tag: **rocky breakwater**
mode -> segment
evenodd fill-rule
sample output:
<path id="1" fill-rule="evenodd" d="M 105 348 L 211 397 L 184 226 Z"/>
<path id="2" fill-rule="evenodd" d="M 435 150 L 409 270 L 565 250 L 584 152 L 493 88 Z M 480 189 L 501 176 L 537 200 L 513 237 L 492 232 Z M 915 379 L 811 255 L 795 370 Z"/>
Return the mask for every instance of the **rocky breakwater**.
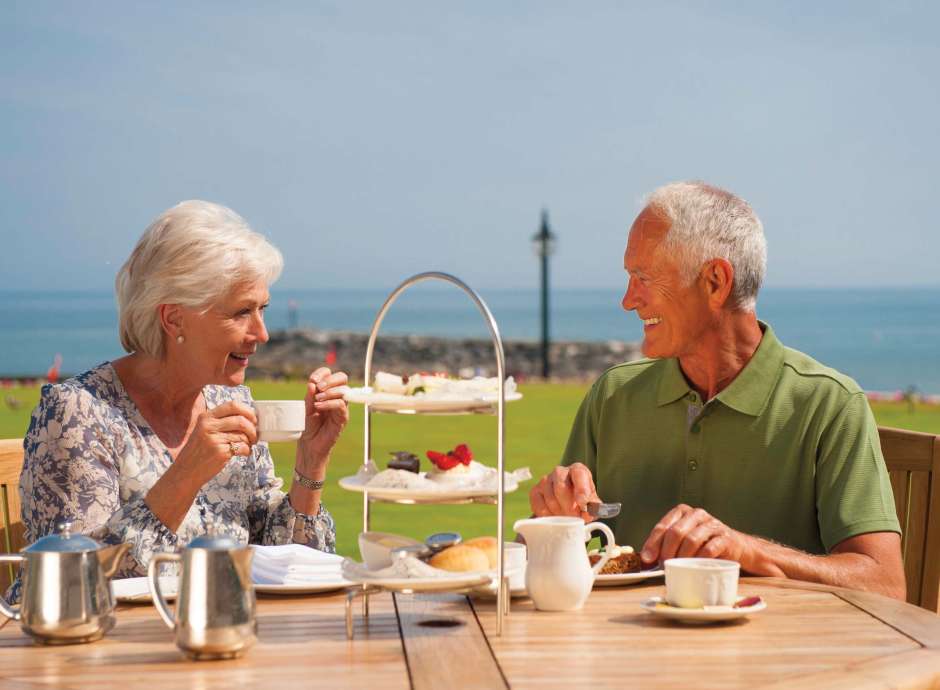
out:
<path id="1" fill-rule="evenodd" d="M 312 369 L 325 364 L 334 369 L 344 370 L 354 379 L 362 380 L 368 336 L 362 333 L 304 329 L 271 332 L 270 340 L 251 358 L 248 376 L 253 377 L 297 378 L 306 376 Z M 449 338 L 413 335 L 379 335 L 373 357 L 373 372 L 382 370 L 403 374 L 421 371 L 444 372 L 459 376 L 496 375 L 496 365 L 492 343 L 489 339 Z M 555 341 L 550 345 L 551 377 L 565 379 L 592 379 L 614 364 L 640 358 L 639 344 L 621 341 Z M 507 374 L 522 379 L 541 376 L 541 346 L 537 341 L 509 340 L 504 342 Z"/>

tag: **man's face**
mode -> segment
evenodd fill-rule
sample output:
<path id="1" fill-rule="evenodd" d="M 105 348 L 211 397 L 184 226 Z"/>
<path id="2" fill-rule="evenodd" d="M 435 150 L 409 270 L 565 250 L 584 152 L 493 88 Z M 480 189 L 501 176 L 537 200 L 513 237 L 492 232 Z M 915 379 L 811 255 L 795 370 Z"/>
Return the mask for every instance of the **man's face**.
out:
<path id="1" fill-rule="evenodd" d="M 621 304 L 626 311 L 635 310 L 644 323 L 644 337 L 642 349 L 644 356 L 658 358 L 688 356 L 701 341 L 701 335 L 709 323 L 709 311 L 704 291 L 697 279 L 687 286 L 676 260 L 664 251 L 662 244 L 670 225 L 669 220 L 657 211 L 648 207 L 637 216 L 630 231 L 624 258 L 624 267 L 628 274 L 628 287 Z"/>

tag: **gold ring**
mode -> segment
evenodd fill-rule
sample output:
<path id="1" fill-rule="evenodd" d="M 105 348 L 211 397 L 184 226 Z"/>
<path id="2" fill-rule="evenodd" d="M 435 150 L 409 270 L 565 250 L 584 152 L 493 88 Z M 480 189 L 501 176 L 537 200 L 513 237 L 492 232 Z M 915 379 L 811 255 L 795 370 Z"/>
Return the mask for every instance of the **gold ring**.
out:
<path id="1" fill-rule="evenodd" d="M 237 454 L 239 443 L 233 441 L 229 443 L 230 452 L 233 457 Z"/>

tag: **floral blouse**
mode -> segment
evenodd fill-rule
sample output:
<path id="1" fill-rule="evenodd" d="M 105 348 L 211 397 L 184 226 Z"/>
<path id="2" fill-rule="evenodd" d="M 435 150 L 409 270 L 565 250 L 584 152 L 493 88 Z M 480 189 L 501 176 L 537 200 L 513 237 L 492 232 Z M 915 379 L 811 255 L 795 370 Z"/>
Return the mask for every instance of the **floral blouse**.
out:
<path id="1" fill-rule="evenodd" d="M 319 550 L 335 553 L 335 526 L 330 513 L 321 505 L 317 516 L 302 520 L 294 532 L 296 514 L 282 488 L 282 480 L 275 476 L 272 459 L 266 443 L 256 443 L 250 456 L 234 456 L 222 470 L 202 487 L 176 532 L 169 530 L 151 511 L 144 500 L 149 490 L 172 463 L 171 456 L 124 389 L 111 363 L 106 363 L 62 383 L 44 386 L 24 440 L 25 458 L 19 486 L 27 544 L 55 531 L 56 523 L 71 520 L 73 532 L 88 534 L 104 544 L 127 542 L 132 545 L 116 577 L 143 576 L 152 553 L 176 548 L 207 532 L 233 536 L 242 543 L 273 545 L 298 542 Z M 232 400 L 251 404 L 249 388 L 209 385 L 202 390 L 208 409 Z M 11 594 L 18 599 L 18 581 Z"/>

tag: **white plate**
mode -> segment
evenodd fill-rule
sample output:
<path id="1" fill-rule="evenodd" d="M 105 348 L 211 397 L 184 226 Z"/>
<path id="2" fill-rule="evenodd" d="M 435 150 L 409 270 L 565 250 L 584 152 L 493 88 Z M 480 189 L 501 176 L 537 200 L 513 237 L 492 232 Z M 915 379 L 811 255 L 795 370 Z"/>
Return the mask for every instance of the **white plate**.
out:
<path id="1" fill-rule="evenodd" d="M 705 609 L 691 609 L 675 607 L 667 604 L 662 597 L 653 597 L 644 601 L 640 605 L 643 609 L 655 615 L 687 623 L 698 624 L 727 621 L 745 617 L 752 614 L 757 613 L 766 609 L 766 604 L 763 600 L 751 606 L 738 608 L 728 607 L 709 607 Z"/>
<path id="2" fill-rule="evenodd" d="M 120 602 L 151 602 L 152 598 L 149 589 L 147 577 L 128 578 L 111 580 L 112 591 L 116 600 Z M 161 592 L 166 600 L 171 600 L 176 597 L 178 588 L 178 577 L 167 576 L 160 579 Z"/>
<path id="3" fill-rule="evenodd" d="M 493 407 L 498 404 L 498 393 L 479 394 L 460 399 L 450 398 L 436 398 L 432 396 L 410 396 L 387 393 L 377 393 L 368 388 L 350 388 L 343 397 L 347 402 L 363 404 L 369 404 L 373 411 L 406 413 L 423 412 L 465 412 Z M 506 393 L 505 402 L 512 402 L 523 398 L 520 392 Z"/>
<path id="4" fill-rule="evenodd" d="M 318 593 L 334 591 L 346 588 L 357 584 L 339 576 L 336 580 L 322 581 L 300 584 L 253 584 L 254 591 L 258 593 L 284 595 Z"/>
<path id="5" fill-rule="evenodd" d="M 458 500 L 481 497 L 491 497 L 496 495 L 496 491 L 481 489 L 466 489 L 442 484 L 441 488 L 437 490 L 419 490 L 403 488 L 368 488 L 365 481 L 354 475 L 339 479 L 339 486 L 347 490 L 362 493 L 368 492 L 371 497 L 379 499 L 423 501 L 445 500 Z M 518 489 L 518 482 L 507 478 L 504 484 L 505 493 L 510 493 Z"/>
<path id="6" fill-rule="evenodd" d="M 664 569 L 653 569 L 630 573 L 597 575 L 595 578 L 594 587 L 600 587 L 617 586 L 638 583 L 651 578 L 664 575 Z"/>
<path id="7" fill-rule="evenodd" d="M 399 592 L 425 592 L 462 591 L 492 582 L 492 575 L 484 572 L 469 572 L 467 573 L 455 573 L 451 576 L 420 578 L 382 578 L 364 577 L 356 581 L 355 584 L 372 585 Z"/>

